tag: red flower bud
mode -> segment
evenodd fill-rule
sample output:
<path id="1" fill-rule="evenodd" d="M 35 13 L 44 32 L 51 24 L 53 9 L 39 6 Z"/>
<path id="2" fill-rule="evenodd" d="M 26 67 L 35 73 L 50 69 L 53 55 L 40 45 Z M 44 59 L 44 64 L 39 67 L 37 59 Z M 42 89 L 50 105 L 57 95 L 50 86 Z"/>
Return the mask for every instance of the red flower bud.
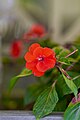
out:
<path id="1" fill-rule="evenodd" d="M 77 100 L 75 97 L 72 99 L 72 103 L 74 104 L 78 102 L 80 102 L 80 94 L 79 92 Z"/>

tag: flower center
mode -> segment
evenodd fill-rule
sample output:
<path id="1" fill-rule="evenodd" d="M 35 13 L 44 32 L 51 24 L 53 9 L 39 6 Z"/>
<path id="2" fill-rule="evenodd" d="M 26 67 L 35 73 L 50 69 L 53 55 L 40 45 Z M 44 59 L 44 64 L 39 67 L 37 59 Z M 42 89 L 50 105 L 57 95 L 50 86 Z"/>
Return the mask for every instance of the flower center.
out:
<path id="1" fill-rule="evenodd" d="M 38 57 L 38 61 L 43 61 L 44 59 L 44 57 Z"/>

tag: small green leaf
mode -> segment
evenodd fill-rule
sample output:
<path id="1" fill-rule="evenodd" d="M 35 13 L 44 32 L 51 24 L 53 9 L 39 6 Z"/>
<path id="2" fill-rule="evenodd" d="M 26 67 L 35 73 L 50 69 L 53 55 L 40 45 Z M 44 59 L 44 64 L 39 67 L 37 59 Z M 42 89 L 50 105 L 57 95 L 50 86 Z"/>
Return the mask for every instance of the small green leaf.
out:
<path id="1" fill-rule="evenodd" d="M 62 57 L 59 59 L 59 63 L 60 62 L 66 65 L 70 65 L 70 62 L 68 58 Z"/>
<path id="2" fill-rule="evenodd" d="M 71 52 L 67 49 L 63 48 L 64 49 L 60 52 L 59 57 L 59 58 L 64 57 L 65 57 Z"/>
<path id="3" fill-rule="evenodd" d="M 63 74 L 62 74 L 65 81 L 67 85 L 72 91 L 74 94 L 76 98 L 77 96 L 78 91 L 77 87 L 72 80 L 70 80 Z"/>
<path id="4" fill-rule="evenodd" d="M 59 47 L 56 47 L 53 49 L 56 54 L 57 60 L 62 62 L 63 64 L 70 65 L 70 63 L 68 59 L 69 58 L 64 58 L 71 52 L 69 50 L 63 47 L 57 46 Z"/>
<path id="5" fill-rule="evenodd" d="M 80 120 L 80 101 L 79 103 L 73 104 L 69 106 L 66 110 L 64 114 L 64 120 Z"/>
<path id="6" fill-rule="evenodd" d="M 60 98 L 64 96 L 65 95 L 73 93 L 71 92 L 73 91 L 69 88 L 64 80 L 63 76 L 61 75 L 59 75 L 57 79 L 58 79 L 57 83 L 56 84 L 56 89 L 58 93 L 58 95 Z M 69 71 L 68 74 L 71 76 L 72 80 L 79 90 L 80 86 L 80 73 L 72 72 Z M 63 86 L 63 87 L 62 88 L 62 86 Z"/>
<path id="7" fill-rule="evenodd" d="M 31 75 L 33 73 L 31 71 L 25 68 L 24 68 L 20 74 L 16 76 L 11 79 L 8 87 L 9 92 L 12 90 L 16 83 L 19 78 Z"/>
<path id="8" fill-rule="evenodd" d="M 55 85 L 54 87 L 52 86 L 48 88 L 43 91 L 38 98 L 34 106 L 33 111 L 33 112 L 36 117 L 36 118 L 40 118 L 45 116 L 46 115 L 47 115 L 53 111 L 55 106 L 56 106 L 56 104 L 58 101 L 58 97 L 57 93 L 55 89 Z"/>
<path id="9" fill-rule="evenodd" d="M 69 57 L 68 58 L 67 57 L 68 61 L 73 63 L 74 62 L 78 62 L 77 59 Z"/>
<path id="10" fill-rule="evenodd" d="M 56 56 L 60 54 L 60 53 L 63 49 L 63 47 L 61 47 L 57 46 L 59 47 L 54 47 L 54 49 L 53 49 L 56 54 Z"/>

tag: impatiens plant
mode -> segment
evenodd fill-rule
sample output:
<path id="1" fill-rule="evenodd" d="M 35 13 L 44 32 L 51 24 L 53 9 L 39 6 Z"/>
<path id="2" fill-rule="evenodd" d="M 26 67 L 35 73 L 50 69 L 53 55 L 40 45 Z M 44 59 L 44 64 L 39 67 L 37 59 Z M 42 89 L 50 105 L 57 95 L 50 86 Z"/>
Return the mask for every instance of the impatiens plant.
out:
<path id="1" fill-rule="evenodd" d="M 33 76 L 35 76 L 37 80 L 37 83 L 35 83 L 27 88 L 26 94 L 24 98 L 24 101 L 25 105 L 28 105 L 35 102 L 34 106 L 33 107 L 33 113 L 35 116 L 37 120 L 38 120 L 46 115 L 47 115 L 53 112 L 64 112 L 64 120 L 79 120 L 80 118 L 80 95 L 79 91 L 80 85 L 80 51 L 79 46 L 80 48 L 80 43 L 78 43 L 78 46 L 76 42 L 67 45 L 61 46 L 57 44 L 51 43 L 50 40 L 42 40 L 35 43 L 31 44 L 28 49 L 29 50 L 25 51 L 24 57 L 25 63 L 26 61 L 24 68 L 20 74 L 14 77 L 10 80 L 9 88 L 9 92 L 11 92 L 12 88 L 13 88 L 17 81 L 20 77 L 29 76 L 33 74 Z M 45 30 L 43 27 L 39 26 L 35 27 L 36 25 L 33 27 L 32 27 L 29 33 L 26 33 L 26 38 L 30 36 L 35 38 L 35 37 L 39 38 L 44 35 L 46 34 Z M 46 41 L 50 43 L 51 44 L 46 44 Z"/>

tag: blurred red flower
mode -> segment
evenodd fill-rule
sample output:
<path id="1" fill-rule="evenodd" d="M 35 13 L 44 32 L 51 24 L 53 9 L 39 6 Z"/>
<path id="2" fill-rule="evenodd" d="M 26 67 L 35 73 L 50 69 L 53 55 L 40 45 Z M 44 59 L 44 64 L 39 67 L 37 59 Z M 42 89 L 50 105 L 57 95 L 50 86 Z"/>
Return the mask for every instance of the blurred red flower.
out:
<path id="1" fill-rule="evenodd" d="M 22 51 L 22 47 L 23 49 L 22 45 L 23 47 L 22 41 L 16 40 L 18 41 L 15 41 L 11 44 L 10 53 L 13 58 L 16 58 L 20 56 Z"/>
<path id="2" fill-rule="evenodd" d="M 52 49 L 48 48 L 47 47 L 43 48 L 37 43 L 32 44 L 29 48 L 29 52 L 26 53 L 24 57 L 26 61 L 26 68 L 30 69 L 31 71 L 32 69 L 33 74 L 38 77 L 42 76 L 42 74 L 43 76 L 45 72 L 49 69 L 53 68 L 55 66 L 56 60 L 54 51 Z"/>
<path id="3" fill-rule="evenodd" d="M 32 39 L 33 38 L 41 38 L 45 36 L 46 35 L 46 31 L 44 27 L 41 25 L 36 24 L 38 25 L 33 25 L 30 30 L 30 32 L 29 30 L 27 34 L 26 32 L 23 36 L 23 39 L 28 40 Z"/>

